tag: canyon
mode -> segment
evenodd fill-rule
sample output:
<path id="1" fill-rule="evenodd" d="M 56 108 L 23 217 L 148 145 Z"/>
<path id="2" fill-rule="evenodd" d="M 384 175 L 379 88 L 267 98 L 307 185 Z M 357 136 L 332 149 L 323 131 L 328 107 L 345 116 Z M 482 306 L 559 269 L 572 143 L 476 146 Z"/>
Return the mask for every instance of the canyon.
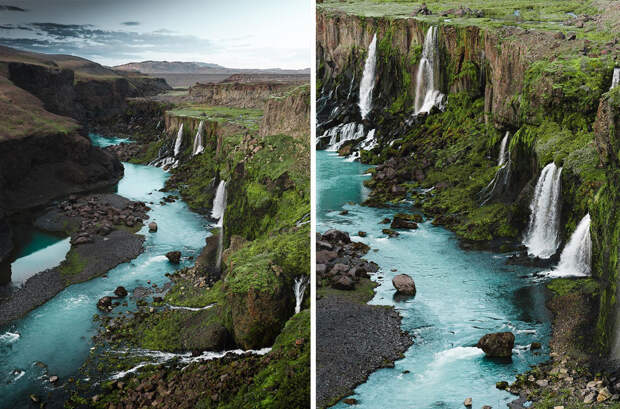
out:
<path id="1" fill-rule="evenodd" d="M 527 10 L 477 2 L 457 7 L 446 2 L 424 5 L 413 3 L 323 1 L 317 7 L 317 149 L 327 150 L 318 157 L 328 169 L 336 166 L 338 154 L 344 170 L 352 160 L 373 166 L 364 168 L 363 187 L 353 187 L 361 181 L 354 178 L 345 181 L 356 194 L 353 200 L 376 210 L 333 202 L 330 189 L 324 194 L 335 206 L 319 214 L 318 229 L 342 228 L 352 234 L 362 230 L 361 240 L 379 252 L 367 255 L 383 269 L 371 276 L 378 286 L 370 304 L 390 305 L 405 313 L 402 326 L 417 335 L 402 361 L 395 361 L 396 367 L 416 373 L 411 361 L 434 362 L 429 375 L 440 374 L 444 365 L 460 373 L 466 361 L 475 366 L 481 356 L 462 338 L 452 351 L 433 350 L 429 345 L 442 342 L 431 333 L 419 338 L 426 318 L 420 310 L 435 314 L 446 312 L 430 299 L 435 283 L 429 279 L 435 261 L 418 237 L 442 237 L 440 226 L 454 232 L 462 250 L 461 259 L 477 259 L 480 250 L 493 251 L 506 267 L 492 267 L 495 262 L 483 261 L 479 268 L 483 277 L 488 269 L 498 272 L 491 280 L 509 279 L 501 288 L 512 288 L 520 296 L 551 290 L 547 304 L 554 318 L 545 318 L 545 307 L 524 314 L 541 314 L 540 322 L 553 324 L 549 335 L 543 327 L 535 329 L 539 341 L 517 335 L 516 351 L 541 341 L 548 364 L 525 374 L 514 386 L 494 381 L 523 398 L 520 403 L 560 405 L 584 401 L 580 394 L 597 371 L 605 370 L 601 385 L 593 393 L 604 401 L 617 368 L 607 358 L 615 356 L 617 267 L 614 193 L 617 181 L 613 142 L 618 125 L 618 88 L 612 84 L 620 48 L 617 42 L 617 6 L 612 2 L 565 5 L 567 15 L 535 1 Z M 424 389 L 450 407 L 459 407 L 467 396 L 453 396 L 468 385 L 464 379 L 441 386 L 427 386 L 428 376 L 409 381 L 394 368 L 375 371 L 347 400 L 335 395 L 323 402 L 342 407 L 352 400 L 362 407 L 372 407 L 377 396 L 389 396 L 393 405 L 403 402 L 394 393 L 407 385 Z M 393 289 L 383 282 L 395 270 L 417 265 L 405 273 L 433 288 L 425 297 L 419 287 L 414 301 L 387 300 Z M 423 214 L 421 228 L 408 231 L 401 226 L 378 231 L 365 221 L 369 218 L 392 220 L 396 212 Z M 569 362 L 570 370 L 591 374 L 575 381 L 575 393 L 561 394 L 545 374 Z M 511 400 L 489 384 L 486 392 L 472 390 L 477 405 Z M 539 353 L 513 354 L 513 368 L 529 369 L 521 363 L 541 364 Z M 412 254 L 381 255 L 381 251 L 400 249 L 408 242 Z M 453 318 L 439 315 L 439 322 L 429 327 L 439 332 Z M 464 265 L 452 268 L 457 279 L 469 271 Z M 532 325 L 504 317 L 506 326 Z M 421 396 L 410 395 L 422 407 L 431 407 Z M 497 290 L 520 305 L 518 296 Z M 541 285 L 535 277 L 550 277 Z M 483 308 L 494 305 L 494 296 Z M 322 285 L 335 288 L 333 280 Z M 501 309 L 492 314 L 511 314 Z M 505 277 L 506 268 L 514 275 Z"/>
<path id="2" fill-rule="evenodd" d="M 2 48 L 1 53 L 4 93 L 2 119 L 9 133 L 0 137 L 2 218 L 1 245 L 4 269 L 1 308 L 17 304 L 3 323 L 2 348 L 6 364 L 2 395 L 17 407 L 43 402 L 49 407 L 76 407 L 87 401 L 90 406 L 158 404 L 162 407 L 191 407 L 195 404 L 238 407 L 260 400 L 301 407 L 309 405 L 309 291 L 304 291 L 309 277 L 310 224 L 309 85 L 297 81 L 282 88 L 278 82 L 257 87 L 251 80 L 233 90 L 225 83 L 213 91 L 220 99 L 171 90 L 164 80 L 133 72 L 121 72 L 75 57 L 37 54 Z M 59 265 L 29 277 L 21 287 L 11 275 L 10 266 L 21 259 L 40 229 L 72 240 L 68 249 L 58 248 Z M 61 327 L 72 327 L 62 353 L 55 353 Z M 162 393 L 144 387 L 142 379 L 150 375 Z M 202 377 L 202 387 L 180 372 Z M 51 291 L 42 299 L 36 293 L 46 284 Z M 46 320 L 33 319 L 44 310 Z M 112 254 L 112 264 L 100 260 Z M 249 378 L 255 386 L 246 387 Z"/>

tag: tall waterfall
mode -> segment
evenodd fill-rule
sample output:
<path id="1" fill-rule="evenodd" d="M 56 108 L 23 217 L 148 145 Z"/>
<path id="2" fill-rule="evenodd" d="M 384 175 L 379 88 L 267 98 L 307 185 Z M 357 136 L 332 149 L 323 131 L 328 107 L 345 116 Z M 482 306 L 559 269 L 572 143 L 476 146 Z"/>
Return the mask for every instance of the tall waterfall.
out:
<path id="1" fill-rule="evenodd" d="M 374 86 L 376 59 L 376 34 L 375 34 L 369 46 L 368 53 L 365 63 L 363 74 L 360 84 L 359 106 L 362 118 L 365 119 L 372 107 L 372 95 Z"/>
<path id="2" fill-rule="evenodd" d="M 177 136 L 175 143 L 174 150 L 174 154 L 175 158 L 180 152 L 183 140 L 183 123 L 181 123 L 181 124 L 178 131 Z"/>
<path id="3" fill-rule="evenodd" d="M 558 235 L 560 214 L 561 174 L 562 168 L 557 168 L 553 162 L 543 169 L 536 185 L 534 197 L 530 205 L 531 214 L 527 232 L 523 243 L 527 246 L 529 255 L 541 258 L 548 258 L 555 254 L 560 243 Z"/>
<path id="4" fill-rule="evenodd" d="M 194 140 L 192 155 L 194 156 L 199 154 L 203 152 L 204 151 L 203 140 L 203 135 L 204 121 L 201 120 L 195 137 Z"/>
<path id="5" fill-rule="evenodd" d="M 295 315 L 301 311 L 301 306 L 304 298 L 304 294 L 308 284 L 308 276 L 301 276 L 296 278 L 295 277 L 294 286 L 294 291 L 296 300 Z"/>
<path id="6" fill-rule="evenodd" d="M 437 27 L 432 26 L 427 30 L 422 53 L 422 57 L 419 64 L 416 80 L 415 114 L 424 113 L 428 113 L 435 106 L 441 106 L 443 99 L 443 94 L 438 90 L 439 86 L 439 58 L 437 36 Z"/>
<path id="7" fill-rule="evenodd" d="M 614 88 L 619 85 L 620 81 L 620 68 L 614 68 L 612 80 L 612 84 L 611 85 L 610 90 Z"/>
<path id="8" fill-rule="evenodd" d="M 586 214 L 581 220 L 561 254 L 559 265 L 548 275 L 556 277 L 577 276 L 589 276 L 591 271 L 591 244 L 590 227 L 591 219 L 589 214 Z"/>
<path id="9" fill-rule="evenodd" d="M 220 271 L 221 267 L 223 248 L 224 231 L 223 226 L 226 204 L 226 181 L 221 180 L 218 186 L 215 197 L 213 203 L 213 207 L 211 213 L 211 217 L 219 221 L 216 226 L 220 228 L 218 239 L 218 251 L 216 261 L 216 270 Z"/>
<path id="10" fill-rule="evenodd" d="M 223 221 L 226 205 L 226 181 L 221 180 L 216 191 L 216 195 L 214 199 L 211 214 L 211 218 L 218 220 L 217 227 L 222 227 Z"/>

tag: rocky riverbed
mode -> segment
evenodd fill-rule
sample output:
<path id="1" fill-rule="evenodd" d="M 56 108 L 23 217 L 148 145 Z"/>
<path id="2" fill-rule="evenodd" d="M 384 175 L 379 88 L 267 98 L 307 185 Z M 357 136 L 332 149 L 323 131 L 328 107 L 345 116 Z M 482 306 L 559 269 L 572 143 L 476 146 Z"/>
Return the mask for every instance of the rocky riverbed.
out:
<path id="1" fill-rule="evenodd" d="M 138 256 L 143 250 L 144 237 L 135 233 L 140 229 L 147 216 L 148 207 L 143 202 L 134 202 L 114 194 L 94 194 L 81 197 L 73 196 L 50 207 L 33 222 L 38 229 L 59 234 L 67 234 L 71 236 L 71 248 L 63 262 L 58 266 L 41 272 L 31 277 L 20 287 L 4 286 L 1 291 L 0 314 L 0 326 L 25 315 L 29 311 L 49 300 L 69 285 L 85 281 L 104 274 L 111 269 Z"/>
<path id="2" fill-rule="evenodd" d="M 354 388 L 365 381 L 372 372 L 382 367 L 389 366 L 403 354 L 412 343 L 411 337 L 401 330 L 401 317 L 393 308 L 365 304 L 373 297 L 375 284 L 369 279 L 370 274 L 376 274 L 379 269 L 378 264 L 360 258 L 370 249 L 365 244 L 351 241 L 347 232 L 331 230 L 322 235 L 317 233 L 317 279 L 318 287 L 317 316 L 317 379 L 321 380 L 317 385 L 317 407 L 325 407 L 352 393 Z"/>

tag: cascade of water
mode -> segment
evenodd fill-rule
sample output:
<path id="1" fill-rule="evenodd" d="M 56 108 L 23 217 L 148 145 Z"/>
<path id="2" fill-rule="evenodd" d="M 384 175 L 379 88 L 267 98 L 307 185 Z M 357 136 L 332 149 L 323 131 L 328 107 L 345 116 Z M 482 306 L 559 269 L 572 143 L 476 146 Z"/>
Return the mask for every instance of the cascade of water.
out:
<path id="1" fill-rule="evenodd" d="M 510 160 L 510 156 L 508 151 L 506 150 L 509 139 L 509 131 L 507 131 L 503 139 L 502 139 L 498 160 L 498 166 L 502 167 L 506 162 Z"/>
<path id="2" fill-rule="evenodd" d="M 341 124 L 329 129 L 323 134 L 321 138 L 329 138 L 329 142 L 327 150 L 337 152 L 344 143 L 348 141 L 360 139 L 364 136 L 364 128 L 362 124 L 358 124 L 351 122 L 352 123 Z"/>
<path id="3" fill-rule="evenodd" d="M 211 214 L 211 218 L 218 220 L 217 227 L 221 227 L 223 223 L 223 219 L 225 211 L 226 203 L 226 181 L 221 180 L 216 191 L 216 194 L 213 203 Z"/>
<path id="4" fill-rule="evenodd" d="M 183 123 L 182 123 L 179 128 L 176 139 L 174 149 L 174 155 L 176 158 L 180 152 L 183 140 Z"/>
<path id="5" fill-rule="evenodd" d="M 572 235 L 568 243 L 562 251 L 559 264 L 549 275 L 555 277 L 578 276 L 589 276 L 591 271 L 591 244 L 590 227 L 591 219 L 589 214 L 586 214 L 581 220 Z"/>
<path id="6" fill-rule="evenodd" d="M 553 162 L 543 169 L 536 185 L 534 197 L 530 205 L 531 214 L 527 231 L 523 242 L 528 249 L 528 255 L 542 258 L 548 258 L 555 254 L 560 243 L 558 234 L 560 213 L 561 174 L 562 168 L 557 168 Z"/>
<path id="7" fill-rule="evenodd" d="M 480 196 L 482 199 L 481 206 L 483 206 L 493 198 L 501 197 L 509 183 L 511 167 L 511 156 L 508 147 L 510 134 L 508 130 L 501 142 L 498 158 L 498 169 L 494 177 L 488 185 L 480 192 Z"/>
<path id="8" fill-rule="evenodd" d="M 620 81 L 620 68 L 614 68 L 612 82 L 610 89 L 610 90 L 614 88 L 619 85 Z"/>
<path id="9" fill-rule="evenodd" d="M 216 193 L 211 214 L 212 218 L 218 220 L 217 227 L 220 227 L 218 238 L 218 250 L 216 262 L 216 269 L 218 272 L 221 268 L 221 264 L 223 249 L 223 244 L 224 232 L 223 225 L 226 206 L 226 182 L 222 180 L 219 184 Z"/>
<path id="10" fill-rule="evenodd" d="M 439 58 L 437 36 L 437 27 L 432 26 L 427 30 L 422 53 L 422 57 L 419 64 L 416 80 L 415 114 L 424 113 L 428 113 L 435 106 L 442 107 L 443 95 L 439 90 L 439 77 L 438 73 L 439 67 Z"/>
<path id="11" fill-rule="evenodd" d="M 304 295 L 308 282 L 308 276 L 301 276 L 294 279 L 294 291 L 296 300 L 295 315 L 301 311 L 301 306 L 303 301 Z"/>
<path id="12" fill-rule="evenodd" d="M 201 120 L 195 137 L 193 147 L 193 151 L 192 155 L 194 156 L 199 154 L 203 152 L 204 151 L 203 142 L 203 133 L 204 121 Z"/>
<path id="13" fill-rule="evenodd" d="M 362 79 L 360 83 L 360 89 L 359 106 L 362 119 L 365 119 L 372 107 L 372 95 L 374 86 L 376 59 L 376 34 L 375 34 L 369 46 L 368 53 L 365 63 Z"/>

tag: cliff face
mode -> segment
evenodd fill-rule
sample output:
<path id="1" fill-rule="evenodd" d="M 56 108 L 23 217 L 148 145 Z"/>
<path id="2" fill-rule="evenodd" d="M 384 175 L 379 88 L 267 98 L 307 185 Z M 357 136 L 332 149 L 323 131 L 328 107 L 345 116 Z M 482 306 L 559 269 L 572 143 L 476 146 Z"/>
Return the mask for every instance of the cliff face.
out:
<path id="1" fill-rule="evenodd" d="M 293 136 L 309 143 L 310 131 L 310 89 L 308 85 L 292 91 L 291 94 L 284 97 L 276 97 L 268 99 L 264 108 L 264 114 L 259 131 L 260 136 L 283 134 Z"/>
<path id="2" fill-rule="evenodd" d="M 227 106 L 231 106 L 241 108 L 263 108 L 267 100 L 273 95 L 279 93 L 284 93 L 293 87 L 289 84 L 276 83 L 270 82 L 242 83 L 232 82 L 234 83 L 201 84 L 197 84 L 189 88 L 189 95 L 195 100 L 208 105 Z"/>
<path id="3" fill-rule="evenodd" d="M 332 10 L 328 6 L 317 11 L 317 136 L 338 124 L 356 123 L 363 127 L 364 135 L 374 128 L 376 147 L 361 153 L 361 161 L 383 165 L 366 185 L 373 190 L 368 203 L 378 205 L 405 197 L 412 182 L 422 188 L 444 186 L 418 203 L 436 222 L 453 230 L 470 245 L 486 247 L 505 239 L 518 243 L 529 217 L 529 204 L 540 170 L 550 162 L 563 167 L 560 239 L 565 244 L 580 220 L 589 211 L 592 217 L 593 278 L 601 287 L 598 321 L 597 339 L 599 352 L 607 350 L 614 319 L 617 271 L 617 244 L 620 240 L 620 225 L 616 221 L 616 187 L 620 181 L 616 174 L 615 141 L 618 111 L 609 92 L 615 56 L 619 55 L 620 47 L 613 42 L 593 42 L 554 30 L 479 24 L 465 24 L 443 20 L 436 22 L 438 65 L 435 73 L 440 91 L 447 96 L 445 112 L 433 109 L 430 115 L 414 116 L 417 74 L 429 21 L 415 18 L 365 17 Z M 375 74 L 371 111 L 363 122 L 358 108 L 360 83 L 369 46 L 375 33 L 377 37 Z M 494 195 L 482 205 L 481 194 L 495 175 L 500 140 L 509 131 L 509 178 L 499 195 Z M 355 140 L 341 148 L 341 154 L 348 154 L 361 140 Z M 322 139 L 318 146 L 324 146 L 328 139 Z"/>
<path id="4" fill-rule="evenodd" d="M 163 79 L 155 78 L 132 76 L 123 77 L 112 72 L 107 75 L 93 75 L 76 72 L 72 69 L 64 68 L 52 63 L 48 65 L 26 62 L 3 62 L 0 58 L 0 64 L 5 76 L 17 86 L 26 90 L 43 101 L 46 110 L 61 115 L 69 116 L 80 121 L 104 121 L 109 120 L 116 115 L 123 113 L 127 108 L 126 98 L 131 97 L 150 96 L 171 89 Z"/>
<path id="5" fill-rule="evenodd" d="M 340 100 L 346 100 L 356 105 L 360 97 L 358 92 L 368 47 L 374 35 L 378 37 L 377 50 L 378 59 L 376 74 L 374 102 L 376 110 L 389 109 L 395 112 L 412 110 L 415 93 L 417 69 L 429 23 L 416 19 L 364 18 L 354 15 L 329 13 L 318 11 L 317 16 L 317 51 L 318 67 L 317 76 L 324 90 L 336 92 Z M 452 25 L 447 24 L 438 25 L 438 36 L 441 66 L 440 79 L 442 91 L 452 93 L 463 91 L 484 96 L 486 115 L 498 127 L 518 127 L 521 122 L 522 111 L 518 102 L 518 97 L 523 87 L 526 72 L 532 62 L 558 55 L 570 48 L 580 48 L 584 43 L 580 40 L 568 41 L 551 32 L 525 30 L 517 27 L 487 28 L 472 26 Z M 321 120 L 327 120 L 323 112 Z"/>

